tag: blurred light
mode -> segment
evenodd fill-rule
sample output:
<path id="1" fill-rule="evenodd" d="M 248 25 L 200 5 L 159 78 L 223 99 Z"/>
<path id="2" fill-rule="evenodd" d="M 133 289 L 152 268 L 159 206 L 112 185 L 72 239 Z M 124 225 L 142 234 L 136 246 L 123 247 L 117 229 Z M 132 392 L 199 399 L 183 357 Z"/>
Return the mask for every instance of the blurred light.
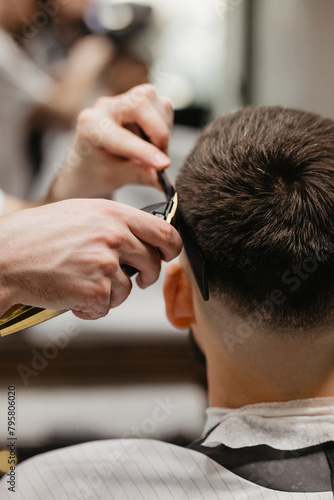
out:
<path id="1" fill-rule="evenodd" d="M 130 26 L 134 19 L 134 13 L 132 8 L 128 5 L 124 4 L 117 5 L 117 8 L 111 8 L 110 4 L 102 4 L 98 12 L 98 20 L 102 27 L 108 30 L 114 30 L 112 31 L 122 30 Z"/>
<path id="2" fill-rule="evenodd" d="M 153 82 L 157 88 L 158 94 L 162 96 L 167 96 L 171 101 L 173 105 L 174 109 L 183 109 L 189 106 L 193 103 L 195 97 L 195 93 L 194 88 L 191 82 L 188 78 L 183 75 L 170 73 L 164 73 L 163 78 L 159 78 L 158 82 Z"/>

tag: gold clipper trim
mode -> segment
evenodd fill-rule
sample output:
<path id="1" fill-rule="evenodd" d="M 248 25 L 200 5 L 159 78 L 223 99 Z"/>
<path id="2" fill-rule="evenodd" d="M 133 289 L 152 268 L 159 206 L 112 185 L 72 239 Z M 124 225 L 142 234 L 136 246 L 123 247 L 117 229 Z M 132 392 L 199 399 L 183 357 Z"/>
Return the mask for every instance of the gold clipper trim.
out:
<path id="1" fill-rule="evenodd" d="M 65 310 L 55 310 L 38 308 L 33 306 L 27 306 L 19 304 L 10 308 L 0 319 L 0 333 L 1 337 L 16 333 L 24 329 L 34 326 L 59 315 L 67 311 Z"/>

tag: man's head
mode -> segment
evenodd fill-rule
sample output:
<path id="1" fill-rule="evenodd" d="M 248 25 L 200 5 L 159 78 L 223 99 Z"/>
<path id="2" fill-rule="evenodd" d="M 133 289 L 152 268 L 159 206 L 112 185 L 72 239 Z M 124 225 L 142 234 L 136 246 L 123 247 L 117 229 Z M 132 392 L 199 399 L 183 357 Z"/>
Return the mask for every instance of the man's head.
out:
<path id="1" fill-rule="evenodd" d="M 277 107 L 255 107 L 244 109 L 217 119 L 204 130 L 179 173 L 176 186 L 183 211 L 196 235 L 208 267 L 210 296 L 216 303 L 220 302 L 253 325 L 276 330 L 311 329 L 331 323 L 334 306 L 334 122 L 309 113 Z M 206 304 L 200 305 L 205 312 Z"/>

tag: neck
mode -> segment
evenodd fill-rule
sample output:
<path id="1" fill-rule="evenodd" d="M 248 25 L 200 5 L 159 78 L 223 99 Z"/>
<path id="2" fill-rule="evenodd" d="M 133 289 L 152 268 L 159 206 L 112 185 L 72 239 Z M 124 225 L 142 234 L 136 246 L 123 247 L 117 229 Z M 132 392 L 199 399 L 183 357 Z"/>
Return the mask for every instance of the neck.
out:
<path id="1" fill-rule="evenodd" d="M 240 330 L 233 330 L 229 324 L 228 334 L 209 335 L 210 340 L 207 344 L 206 352 L 209 398 L 211 406 L 236 407 L 263 402 L 284 401 L 299 399 L 321 397 L 334 397 L 334 368 L 333 364 L 334 346 L 334 339 L 333 332 L 328 332 L 306 337 L 302 332 L 296 332 L 292 335 L 282 335 L 278 332 L 264 333 L 252 332 L 240 338 Z M 232 338 L 240 340 L 233 343 Z"/>

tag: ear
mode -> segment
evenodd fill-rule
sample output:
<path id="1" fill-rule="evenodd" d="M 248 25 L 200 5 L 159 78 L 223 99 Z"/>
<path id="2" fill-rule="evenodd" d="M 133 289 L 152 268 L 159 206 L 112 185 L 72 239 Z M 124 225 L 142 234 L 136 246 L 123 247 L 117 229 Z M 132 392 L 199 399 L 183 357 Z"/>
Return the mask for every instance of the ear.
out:
<path id="1" fill-rule="evenodd" d="M 188 328 L 195 320 L 193 304 L 191 283 L 183 267 L 180 263 L 173 263 L 167 267 L 164 284 L 164 294 L 166 309 L 166 315 L 171 324 L 177 328 L 184 329 Z"/>

